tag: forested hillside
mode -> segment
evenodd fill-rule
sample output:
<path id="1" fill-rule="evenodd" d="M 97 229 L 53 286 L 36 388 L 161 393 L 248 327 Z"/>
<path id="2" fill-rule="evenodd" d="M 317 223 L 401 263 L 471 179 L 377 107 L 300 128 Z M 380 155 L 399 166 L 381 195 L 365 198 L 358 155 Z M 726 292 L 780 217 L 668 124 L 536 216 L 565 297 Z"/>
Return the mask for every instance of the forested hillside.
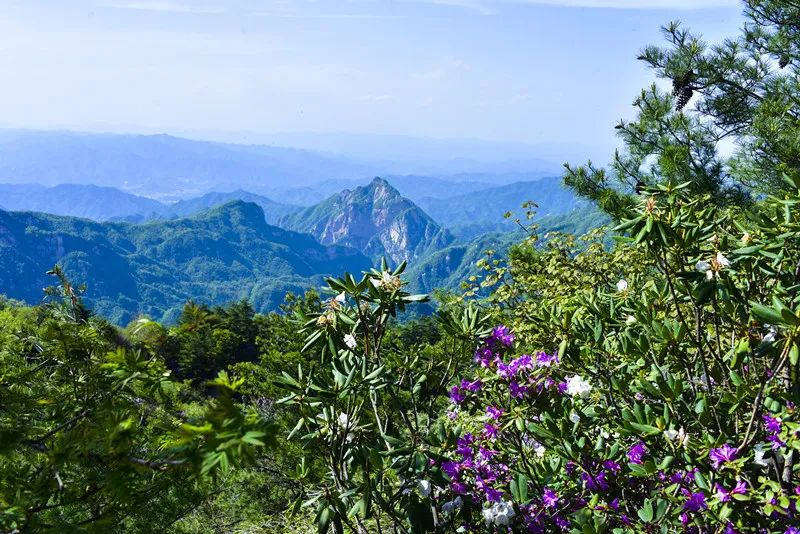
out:
<path id="1" fill-rule="evenodd" d="M 141 314 L 169 322 L 174 321 L 185 300 L 197 299 L 210 304 L 229 302 L 246 298 L 259 310 L 275 309 L 287 291 L 301 291 L 319 284 L 325 274 L 346 270 L 357 272 L 369 266 L 371 261 L 354 250 L 336 246 L 322 246 L 308 235 L 291 232 L 266 224 L 262 209 L 253 203 L 233 202 L 187 219 L 135 225 L 122 223 L 96 223 L 86 220 L 20 212 L 0 212 L 0 285 L 7 296 L 35 303 L 41 299 L 41 289 L 46 283 L 46 274 L 57 262 L 73 279 L 88 282 L 87 300 L 94 310 L 117 323 L 124 324 Z"/>

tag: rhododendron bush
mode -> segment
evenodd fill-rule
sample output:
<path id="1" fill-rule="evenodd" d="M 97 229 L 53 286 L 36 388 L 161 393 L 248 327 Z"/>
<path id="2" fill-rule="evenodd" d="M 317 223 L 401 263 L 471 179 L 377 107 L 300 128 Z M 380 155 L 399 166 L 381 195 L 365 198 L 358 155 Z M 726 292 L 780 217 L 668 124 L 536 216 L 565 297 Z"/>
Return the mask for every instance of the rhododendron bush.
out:
<path id="1" fill-rule="evenodd" d="M 616 254 L 651 258 L 645 265 L 605 264 L 606 281 L 594 287 L 573 288 L 556 302 L 560 314 L 550 314 L 538 288 L 543 279 L 525 265 L 511 266 L 502 273 L 515 288 L 516 305 L 505 311 L 513 326 L 499 326 L 482 339 L 474 355 L 474 369 L 450 389 L 449 424 L 460 437 L 436 465 L 446 482 L 437 498 L 445 503 L 459 497 L 460 509 L 447 519 L 464 529 L 530 532 L 628 530 L 718 532 L 795 532 L 800 523 L 800 470 L 796 462 L 800 447 L 797 382 L 800 326 L 797 292 L 800 257 L 800 196 L 768 200 L 755 218 L 741 221 L 732 210 L 714 207 L 708 199 L 687 194 L 684 186 L 660 186 L 647 191 L 636 214 L 619 225 L 631 238 L 621 240 Z M 550 332 L 550 341 L 539 347 L 514 335 L 514 322 L 536 320 L 537 334 L 527 336 L 540 343 L 542 332 Z"/>

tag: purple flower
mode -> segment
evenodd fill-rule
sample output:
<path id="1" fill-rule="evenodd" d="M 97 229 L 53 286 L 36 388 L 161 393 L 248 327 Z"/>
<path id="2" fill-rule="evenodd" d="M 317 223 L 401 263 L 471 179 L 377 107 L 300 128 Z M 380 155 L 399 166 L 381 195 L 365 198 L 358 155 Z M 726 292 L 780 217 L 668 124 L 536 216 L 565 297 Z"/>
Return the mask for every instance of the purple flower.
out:
<path id="1" fill-rule="evenodd" d="M 468 488 L 465 483 L 459 482 L 454 482 L 451 484 L 451 488 L 454 493 L 458 495 L 464 495 L 468 493 Z"/>
<path id="2" fill-rule="evenodd" d="M 456 462 L 451 461 L 447 461 L 442 464 L 442 470 L 449 478 L 454 479 L 458 478 L 460 470 L 460 464 Z"/>
<path id="3" fill-rule="evenodd" d="M 747 493 L 747 486 L 745 482 L 741 480 L 737 480 L 735 487 L 729 491 L 722 486 L 718 483 L 716 485 L 716 495 L 720 502 L 727 502 L 731 500 L 731 496 L 735 494 L 742 494 L 742 495 Z"/>
<path id="4" fill-rule="evenodd" d="M 790 526 L 785 530 L 784 534 L 800 534 L 800 528 L 792 526 Z"/>
<path id="5" fill-rule="evenodd" d="M 493 329 L 490 339 L 493 341 L 509 347 L 514 343 L 515 337 L 506 326 L 500 325 Z"/>
<path id="6" fill-rule="evenodd" d="M 499 430 L 497 426 L 489 423 L 484 423 L 484 435 L 486 439 L 493 439 L 497 437 Z"/>
<path id="7" fill-rule="evenodd" d="M 711 449 L 709 453 L 709 458 L 711 461 L 714 469 L 719 469 L 720 465 L 735 460 L 737 456 L 737 449 L 725 443 L 722 447 Z"/>
<path id="8" fill-rule="evenodd" d="M 765 413 L 762 417 L 764 422 L 765 429 L 769 432 L 775 434 L 779 434 L 781 431 L 781 423 L 780 419 L 771 416 Z"/>
<path id="9" fill-rule="evenodd" d="M 471 392 L 477 392 L 481 390 L 482 386 L 482 382 L 479 378 L 471 382 L 465 379 L 461 381 L 460 387 L 465 390 Z"/>
<path id="10" fill-rule="evenodd" d="M 484 345 L 476 350 L 474 357 L 475 362 L 479 364 L 483 367 L 490 367 L 492 363 L 496 358 L 490 347 Z"/>
<path id="11" fill-rule="evenodd" d="M 472 448 L 472 445 L 474 441 L 474 437 L 469 432 L 462 437 L 457 440 L 456 452 L 466 459 L 470 459 L 474 457 L 474 452 Z"/>
<path id="12" fill-rule="evenodd" d="M 536 362 L 537 366 L 542 367 L 548 367 L 559 362 L 557 352 L 550 355 L 544 352 L 538 352 L 536 358 Z"/>
<path id="13" fill-rule="evenodd" d="M 502 499 L 503 493 L 495 488 L 490 487 L 486 487 L 484 491 L 485 495 L 485 500 L 489 502 L 498 502 Z"/>
<path id="14" fill-rule="evenodd" d="M 639 441 L 628 450 L 627 455 L 630 463 L 635 464 L 642 464 L 644 455 L 647 453 L 647 448 L 643 442 Z"/>
<path id="15" fill-rule="evenodd" d="M 621 467 L 619 463 L 611 459 L 603 461 L 603 467 L 608 471 L 613 473 L 617 473 L 621 471 Z"/>
<path id="16" fill-rule="evenodd" d="M 453 386 L 450 390 L 449 396 L 451 401 L 455 404 L 461 404 L 465 400 L 465 396 L 461 392 L 459 386 Z"/>
<path id="17" fill-rule="evenodd" d="M 491 405 L 486 407 L 486 411 L 487 415 L 492 419 L 496 420 L 500 418 L 504 412 L 504 410 Z"/>
<path id="18" fill-rule="evenodd" d="M 591 491 L 607 491 L 610 487 L 607 481 L 605 472 L 602 471 L 593 476 L 586 472 L 582 472 L 581 476 L 586 488 Z"/>
<path id="19" fill-rule="evenodd" d="M 561 529 L 561 530 L 565 530 L 569 529 L 571 525 L 570 521 L 563 517 L 559 515 L 554 515 L 553 520 L 557 527 Z"/>
<path id="20" fill-rule="evenodd" d="M 558 497 L 556 493 L 552 490 L 548 488 L 544 488 L 543 495 L 542 499 L 546 507 L 552 508 L 556 507 L 558 501 Z"/>
<path id="21" fill-rule="evenodd" d="M 521 399 L 526 395 L 529 389 L 527 386 L 521 385 L 515 381 L 511 381 L 509 385 L 510 394 L 512 398 Z"/>
<path id="22" fill-rule="evenodd" d="M 692 493 L 687 490 L 684 490 L 684 494 L 688 497 L 684 505 L 684 510 L 690 512 L 696 512 L 707 507 L 705 494 L 701 492 Z"/>

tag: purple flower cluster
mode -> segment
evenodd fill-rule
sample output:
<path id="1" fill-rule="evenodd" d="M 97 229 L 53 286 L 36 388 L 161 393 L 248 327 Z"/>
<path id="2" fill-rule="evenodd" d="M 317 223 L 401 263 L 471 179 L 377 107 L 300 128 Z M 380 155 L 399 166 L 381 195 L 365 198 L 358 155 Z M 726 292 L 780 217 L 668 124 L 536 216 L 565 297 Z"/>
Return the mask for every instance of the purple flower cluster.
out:
<path id="1" fill-rule="evenodd" d="M 709 458 L 714 468 L 715 469 L 719 469 L 721 465 L 734 461 L 737 457 L 738 453 L 737 449 L 726 443 L 721 446 L 722 447 L 711 449 L 709 453 Z"/>
<path id="2" fill-rule="evenodd" d="M 718 483 L 716 485 L 716 495 L 720 502 L 729 502 L 732 495 L 737 494 L 743 495 L 747 494 L 747 485 L 742 479 L 737 479 L 736 485 L 730 490 L 726 490 L 723 486 Z"/>
<path id="3" fill-rule="evenodd" d="M 644 456 L 647 454 L 648 450 L 643 442 L 639 441 L 628 450 L 627 455 L 629 462 L 633 464 L 642 464 Z"/>
<path id="4" fill-rule="evenodd" d="M 772 443 L 772 448 L 775 449 L 786 446 L 786 443 L 779 437 L 782 429 L 782 424 L 781 420 L 768 414 L 764 414 L 762 417 L 767 435 L 767 440 Z"/>
<path id="5" fill-rule="evenodd" d="M 491 346 L 495 346 L 502 345 L 506 347 L 511 347 L 516 339 L 514 335 L 505 325 L 500 325 L 495 327 L 486 342 Z"/>
<path id="6" fill-rule="evenodd" d="M 501 532 L 545 533 L 566 531 L 575 527 L 569 520 L 591 514 L 602 514 L 606 525 L 613 528 L 634 529 L 639 525 L 625 513 L 640 509 L 645 498 L 679 499 L 677 509 L 671 507 L 670 518 L 683 523 L 668 525 L 676 530 L 700 534 L 713 531 L 700 526 L 724 504 L 735 513 L 714 526 L 713 532 L 736 533 L 746 514 L 759 513 L 763 504 L 757 502 L 750 461 L 745 464 L 734 444 L 725 443 L 708 451 L 708 463 L 700 469 L 686 455 L 649 476 L 645 475 L 667 455 L 674 455 L 675 443 L 693 453 L 686 440 L 668 436 L 666 441 L 645 437 L 627 442 L 627 450 L 607 434 L 594 451 L 580 453 L 564 463 L 562 473 L 529 483 L 527 490 L 529 498 L 523 502 L 514 502 L 512 481 L 519 484 L 518 471 L 531 476 L 531 464 L 550 460 L 561 454 L 557 446 L 530 430 L 550 424 L 549 418 L 579 418 L 572 431 L 580 434 L 594 430 L 598 416 L 585 409 L 577 414 L 573 402 L 597 403 L 603 392 L 588 396 L 582 395 L 580 389 L 591 389 L 585 374 L 575 375 L 575 370 L 560 368 L 557 353 L 535 352 L 520 355 L 510 353 L 515 341 L 514 335 L 506 326 L 497 326 L 475 352 L 475 360 L 481 369 L 476 380 L 463 380 L 449 391 L 456 406 L 453 410 L 471 416 L 463 421 L 473 431 L 460 437 L 450 458 L 439 465 L 449 482 L 449 499 L 462 498 L 465 508 L 483 519 L 458 525 L 468 532 L 485 532 L 484 522 Z M 797 498 L 791 497 L 788 504 L 773 498 L 773 516 L 761 518 L 774 522 L 780 532 L 800 534 L 792 525 L 797 519 Z M 771 414 L 762 415 L 763 427 L 774 449 L 784 444 L 790 424 Z M 701 471 L 712 488 L 702 483 Z M 638 393 L 639 402 L 646 398 Z M 707 473 L 711 466 L 716 473 Z"/>
<path id="7" fill-rule="evenodd" d="M 482 386 L 482 381 L 478 379 L 470 381 L 463 379 L 460 384 L 452 387 L 449 393 L 450 400 L 455 404 L 459 405 L 463 403 L 469 393 L 475 393 L 481 390 Z"/>

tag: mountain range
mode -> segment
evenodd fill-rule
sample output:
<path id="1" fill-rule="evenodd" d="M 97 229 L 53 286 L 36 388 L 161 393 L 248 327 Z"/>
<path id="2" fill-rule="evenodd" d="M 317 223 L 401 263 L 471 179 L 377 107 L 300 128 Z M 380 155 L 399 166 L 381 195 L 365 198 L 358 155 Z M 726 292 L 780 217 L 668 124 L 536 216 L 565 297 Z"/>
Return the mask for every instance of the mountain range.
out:
<path id="1" fill-rule="evenodd" d="M 512 210 L 517 218 L 523 201 L 537 202 L 540 231 L 589 229 L 605 222 L 594 208 L 581 202 L 556 179 L 535 172 L 473 173 L 433 176 L 401 174 L 369 179 L 359 177 L 298 178 L 278 165 L 280 187 L 264 178 L 270 165 L 288 153 L 272 148 L 191 141 L 163 136 L 103 136 L 53 132 L 24 135 L 0 130 L 0 156 L 15 146 L 27 154 L 0 163 L 0 293 L 30 302 L 40 301 L 42 288 L 50 282 L 44 273 L 58 262 L 74 281 L 88 283 L 87 299 L 96 310 L 121 325 L 142 314 L 170 323 L 186 300 L 195 299 L 214 304 L 247 298 L 261 311 L 275 309 L 287 291 L 300 291 L 319 284 L 326 275 L 367 270 L 385 257 L 392 263 L 409 262 L 407 276 L 414 290 L 454 289 L 475 270 L 475 263 L 489 248 L 502 252 L 523 235 L 518 226 L 502 214 Z M 291 172 L 322 163 L 316 155 L 295 151 L 298 158 L 310 157 Z M 12 175 L 25 179 L 37 178 L 41 183 L 2 184 Z M 68 168 L 56 173 L 54 162 L 69 158 Z M 73 177 L 77 183 L 48 185 L 64 176 Z M 105 171 L 111 174 L 103 183 L 120 187 L 93 185 Z M 54 159 L 35 160 L 34 154 L 50 154 Z M 334 167 L 341 159 L 320 156 Z M 265 190 L 281 196 L 280 202 Z M 157 155 L 166 157 L 162 166 Z"/>

